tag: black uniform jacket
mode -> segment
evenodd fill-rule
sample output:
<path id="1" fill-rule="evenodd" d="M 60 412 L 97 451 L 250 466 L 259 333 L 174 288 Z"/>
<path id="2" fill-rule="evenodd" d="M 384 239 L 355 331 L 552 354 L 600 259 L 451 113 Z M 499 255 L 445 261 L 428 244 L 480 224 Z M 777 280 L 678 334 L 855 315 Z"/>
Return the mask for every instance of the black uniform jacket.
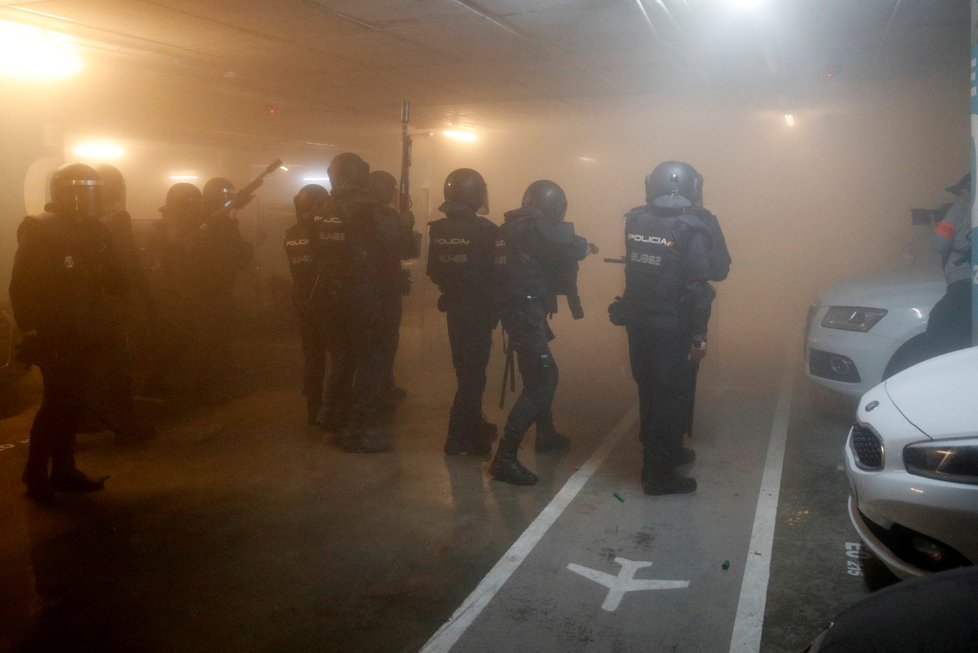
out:
<path id="1" fill-rule="evenodd" d="M 72 220 L 53 214 L 43 214 L 37 217 L 26 217 L 18 233 L 20 241 L 12 271 L 9 293 L 16 322 L 23 332 L 37 331 L 42 344 L 88 349 L 104 344 L 110 320 L 114 314 L 109 305 L 110 296 L 123 296 L 127 290 L 125 276 L 113 249 L 110 231 L 97 220 Z"/>

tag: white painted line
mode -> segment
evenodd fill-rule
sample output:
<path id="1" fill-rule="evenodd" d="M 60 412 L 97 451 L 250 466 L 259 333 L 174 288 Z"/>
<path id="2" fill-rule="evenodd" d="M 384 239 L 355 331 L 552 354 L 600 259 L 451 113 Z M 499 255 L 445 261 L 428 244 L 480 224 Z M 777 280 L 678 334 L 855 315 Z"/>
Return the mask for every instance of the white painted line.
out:
<path id="1" fill-rule="evenodd" d="M 622 418 L 590 458 L 568 480 L 563 487 L 497 563 L 451 617 L 427 642 L 420 653 L 444 653 L 450 650 L 512 575 L 604 461 L 625 434 L 631 430 L 638 420 L 638 407 L 636 403 Z"/>
<path id="2" fill-rule="evenodd" d="M 784 367 L 778 399 L 771 431 L 764 472 L 758 497 L 754 523 L 746 560 L 744 574 L 730 646 L 729 653 L 756 653 L 760 648 L 767 591 L 770 574 L 770 565 L 784 457 L 785 445 L 791 409 L 792 389 L 794 378 L 792 359 L 789 358 Z"/>

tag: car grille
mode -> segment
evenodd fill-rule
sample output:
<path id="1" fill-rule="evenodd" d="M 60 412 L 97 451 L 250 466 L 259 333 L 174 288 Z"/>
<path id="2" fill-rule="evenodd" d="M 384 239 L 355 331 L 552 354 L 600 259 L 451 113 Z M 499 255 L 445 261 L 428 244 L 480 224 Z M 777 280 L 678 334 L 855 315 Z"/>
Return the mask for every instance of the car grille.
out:
<path id="1" fill-rule="evenodd" d="M 867 427 L 857 424 L 850 429 L 850 446 L 858 466 L 863 470 L 876 471 L 883 469 L 883 444 L 877 435 Z"/>

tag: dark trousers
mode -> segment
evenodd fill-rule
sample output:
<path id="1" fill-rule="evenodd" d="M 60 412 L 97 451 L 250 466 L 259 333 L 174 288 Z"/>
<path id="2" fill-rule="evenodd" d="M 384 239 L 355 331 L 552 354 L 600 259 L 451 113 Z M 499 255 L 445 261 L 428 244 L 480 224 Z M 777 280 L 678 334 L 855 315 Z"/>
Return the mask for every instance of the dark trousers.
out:
<path id="1" fill-rule="evenodd" d="M 384 357 L 379 324 L 380 302 L 377 288 L 370 284 L 358 284 L 338 290 L 330 302 L 330 308 L 325 311 L 324 324 L 326 335 L 326 345 L 332 359 L 325 397 L 326 411 L 345 420 L 348 416 L 351 426 L 356 428 L 374 426 L 377 414 L 378 387 L 384 372 Z"/>
<path id="2" fill-rule="evenodd" d="M 453 363 L 456 372 L 457 388 L 453 401 L 449 422 L 449 433 L 462 435 L 477 426 L 482 412 L 482 399 L 486 385 L 486 371 L 492 344 L 492 333 L 495 323 L 491 302 L 486 296 L 467 299 L 452 298 L 445 301 L 447 323 Z"/>
<path id="3" fill-rule="evenodd" d="M 926 340 L 928 352 L 931 357 L 970 347 L 972 343 L 971 324 L 972 305 L 971 284 L 967 279 L 948 284 L 946 295 L 936 303 L 929 315 L 926 333 Z"/>
<path id="4" fill-rule="evenodd" d="M 83 413 L 86 409 L 87 394 L 91 376 L 92 365 L 91 357 L 66 347 L 57 347 L 44 352 L 39 366 L 41 370 L 44 390 L 41 406 L 35 416 L 31 429 L 25 480 L 30 483 L 47 476 L 49 463 L 53 473 L 65 472 L 75 467 L 74 454 L 76 433 Z"/>
<path id="5" fill-rule="evenodd" d="M 398 289 L 385 289 L 381 295 L 380 318 L 379 328 L 384 360 L 384 368 L 381 378 L 381 386 L 384 390 L 394 386 L 394 365 L 399 343 L 399 332 L 403 311 L 403 304 L 402 297 Z"/>
<path id="6" fill-rule="evenodd" d="M 538 432 L 542 425 L 549 430 L 553 430 L 551 406 L 558 383 L 558 368 L 547 343 L 554 338 L 548 326 L 546 309 L 540 301 L 522 303 L 503 313 L 503 325 L 509 337 L 509 346 L 515 351 L 522 382 L 522 390 L 507 418 L 505 426 L 505 436 L 511 438 L 522 439 L 532 423 L 538 423 Z"/>
<path id="7" fill-rule="evenodd" d="M 643 448 L 643 482 L 654 476 L 669 475 L 675 466 L 674 460 L 682 449 L 683 435 L 688 423 L 688 393 L 692 366 L 688 359 L 690 346 L 688 333 L 676 325 L 658 324 L 652 319 L 641 319 L 627 326 L 630 361 L 633 377 L 638 385 L 640 417 L 640 438 Z"/>
<path id="8" fill-rule="evenodd" d="M 300 338 L 304 358 L 303 377 L 303 390 L 310 412 L 318 411 L 323 399 L 323 390 L 327 358 L 327 342 L 326 321 L 324 316 L 319 314 L 307 314 L 299 316 Z"/>

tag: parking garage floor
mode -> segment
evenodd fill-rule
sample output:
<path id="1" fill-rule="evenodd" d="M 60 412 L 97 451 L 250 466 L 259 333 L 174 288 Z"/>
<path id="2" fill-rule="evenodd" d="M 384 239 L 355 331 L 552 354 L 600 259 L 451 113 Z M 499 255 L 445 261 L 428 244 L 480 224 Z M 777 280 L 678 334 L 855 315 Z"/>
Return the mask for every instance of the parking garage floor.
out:
<path id="1" fill-rule="evenodd" d="M 701 372 L 694 440 L 699 459 L 689 468 L 700 488 L 689 496 L 646 497 L 640 490 L 635 396 L 619 334 L 608 331 L 609 346 L 571 347 L 562 334 L 587 327 L 569 322 L 558 324 L 554 350 L 562 372 L 555 408 L 558 427 L 574 439 L 570 452 L 534 455 L 530 434 L 520 458 L 542 478 L 536 487 L 515 487 L 488 480 L 487 460 L 441 454 L 452 376 L 441 315 L 423 309 L 406 315 L 397 375 L 410 394 L 390 418 L 397 440 L 393 452 L 377 455 L 346 455 L 322 432 L 305 424 L 298 371 L 300 356 L 292 335 L 235 342 L 239 373 L 216 399 L 203 404 L 145 405 L 157 419 L 158 437 L 123 445 L 107 432 L 80 435 L 79 467 L 109 477 L 105 491 L 87 496 L 62 496 L 54 507 L 28 502 L 18 481 L 40 383 L 35 373 L 21 380 L 5 397 L 0 439 L 0 650 L 23 651 L 587 651 L 801 651 L 835 614 L 893 578 L 863 552 L 845 514 L 847 489 L 842 450 L 852 406 L 827 399 L 807 383 L 794 356 L 748 357 L 749 345 L 728 340 Z M 503 356 L 495 352 L 486 399 L 488 417 L 501 424 L 505 412 L 496 409 Z"/>

